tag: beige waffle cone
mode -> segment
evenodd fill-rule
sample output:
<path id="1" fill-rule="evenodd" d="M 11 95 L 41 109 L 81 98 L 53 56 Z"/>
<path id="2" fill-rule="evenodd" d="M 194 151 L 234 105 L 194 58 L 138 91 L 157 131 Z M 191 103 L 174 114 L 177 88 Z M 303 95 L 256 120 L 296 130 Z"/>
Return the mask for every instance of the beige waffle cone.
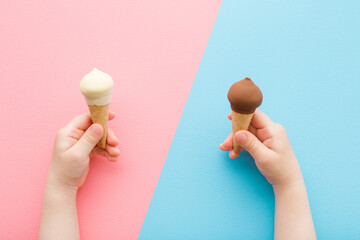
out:
<path id="1" fill-rule="evenodd" d="M 249 114 L 245 114 L 236 112 L 232 110 L 232 122 L 233 136 L 235 136 L 235 133 L 240 130 L 248 130 L 249 125 L 253 116 L 253 113 Z M 235 141 L 235 137 L 233 137 L 233 150 L 235 154 L 236 154 L 240 153 L 240 147 Z"/>
<path id="2" fill-rule="evenodd" d="M 103 135 L 98 144 L 101 148 L 105 148 L 106 144 L 107 132 L 108 127 L 109 111 L 109 104 L 107 105 L 101 106 L 91 105 L 93 106 L 88 105 L 91 115 L 93 123 L 97 123 L 101 125 L 103 128 Z"/>

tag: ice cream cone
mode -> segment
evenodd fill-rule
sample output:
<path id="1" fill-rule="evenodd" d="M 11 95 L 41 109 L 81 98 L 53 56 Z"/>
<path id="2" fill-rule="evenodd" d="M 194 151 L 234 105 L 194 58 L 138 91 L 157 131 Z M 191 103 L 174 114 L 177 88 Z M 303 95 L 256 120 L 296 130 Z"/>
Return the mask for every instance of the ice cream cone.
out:
<path id="1" fill-rule="evenodd" d="M 235 135 L 235 133 L 240 130 L 247 130 L 249 126 L 254 113 L 247 114 L 245 113 L 239 113 L 233 110 L 232 111 L 232 122 L 233 136 L 236 136 Z M 236 143 L 235 138 L 235 137 L 233 137 L 233 152 L 236 154 L 239 154 L 240 152 L 240 146 Z"/>
<path id="2" fill-rule="evenodd" d="M 101 125 L 103 128 L 103 135 L 98 144 L 101 148 L 105 148 L 106 146 L 107 133 L 109 114 L 109 104 L 101 106 L 92 105 L 88 105 L 91 115 L 93 123 L 97 123 Z"/>
<path id="3" fill-rule="evenodd" d="M 235 133 L 240 130 L 247 130 L 249 126 L 254 113 L 257 107 L 261 105 L 263 97 L 262 93 L 258 87 L 254 83 L 250 78 L 246 77 L 246 78 L 233 84 L 230 88 L 228 94 L 228 98 L 231 106 L 232 114 L 233 143 L 233 151 L 237 156 L 240 152 L 240 146 L 236 143 L 235 138 Z"/>
<path id="4" fill-rule="evenodd" d="M 103 126 L 103 135 L 101 139 L 98 144 L 102 148 L 106 148 L 106 143 L 108 127 L 109 111 L 109 107 L 111 100 L 113 84 L 113 81 L 110 75 L 99 70 L 95 68 L 92 71 L 84 76 L 80 83 L 80 91 L 84 96 L 86 100 L 88 107 L 90 111 L 93 123 L 97 123 Z"/>

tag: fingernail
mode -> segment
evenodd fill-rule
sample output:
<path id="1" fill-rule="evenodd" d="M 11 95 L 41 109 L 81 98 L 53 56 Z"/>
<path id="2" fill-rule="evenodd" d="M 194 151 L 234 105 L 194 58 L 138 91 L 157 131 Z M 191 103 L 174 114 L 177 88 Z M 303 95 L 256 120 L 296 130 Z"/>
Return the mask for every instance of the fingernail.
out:
<path id="1" fill-rule="evenodd" d="M 241 143 L 243 143 L 247 138 L 246 134 L 242 133 L 238 134 L 237 133 L 235 137 L 236 142 Z"/>

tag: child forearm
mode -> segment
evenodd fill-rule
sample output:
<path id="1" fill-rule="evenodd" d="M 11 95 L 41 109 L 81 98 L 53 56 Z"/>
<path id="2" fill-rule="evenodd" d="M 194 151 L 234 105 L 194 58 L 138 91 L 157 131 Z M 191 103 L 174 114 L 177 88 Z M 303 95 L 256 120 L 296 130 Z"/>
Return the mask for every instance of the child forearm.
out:
<path id="1" fill-rule="evenodd" d="M 77 215 L 76 202 L 76 189 L 62 189 L 52 186 L 47 186 L 44 194 L 42 214 L 40 228 L 39 236 L 39 240 L 66 239 L 73 240 L 80 239 L 78 223 Z"/>
<path id="2" fill-rule="evenodd" d="M 300 182 L 286 186 L 274 186 L 275 202 L 275 240 L 281 240 L 283 239 L 290 240 L 294 239 L 299 240 L 305 239 L 308 240 L 316 239 L 316 236 L 306 190 L 304 182 L 300 180 Z"/>

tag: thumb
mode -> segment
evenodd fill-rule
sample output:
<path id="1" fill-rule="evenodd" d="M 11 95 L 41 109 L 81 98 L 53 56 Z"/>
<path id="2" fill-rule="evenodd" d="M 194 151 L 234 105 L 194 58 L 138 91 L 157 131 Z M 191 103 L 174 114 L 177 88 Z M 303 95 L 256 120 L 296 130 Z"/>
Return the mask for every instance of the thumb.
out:
<path id="1" fill-rule="evenodd" d="M 235 141 L 245 150 L 256 160 L 262 160 L 267 157 L 271 154 L 271 150 L 264 145 L 257 137 L 248 131 L 243 130 L 239 130 L 235 135 Z"/>
<path id="2" fill-rule="evenodd" d="M 101 125 L 99 124 L 92 124 L 85 132 L 81 138 L 78 141 L 75 146 L 77 149 L 79 151 L 85 155 L 88 156 L 93 149 L 99 141 L 101 138 L 103 134 L 103 129 Z"/>

